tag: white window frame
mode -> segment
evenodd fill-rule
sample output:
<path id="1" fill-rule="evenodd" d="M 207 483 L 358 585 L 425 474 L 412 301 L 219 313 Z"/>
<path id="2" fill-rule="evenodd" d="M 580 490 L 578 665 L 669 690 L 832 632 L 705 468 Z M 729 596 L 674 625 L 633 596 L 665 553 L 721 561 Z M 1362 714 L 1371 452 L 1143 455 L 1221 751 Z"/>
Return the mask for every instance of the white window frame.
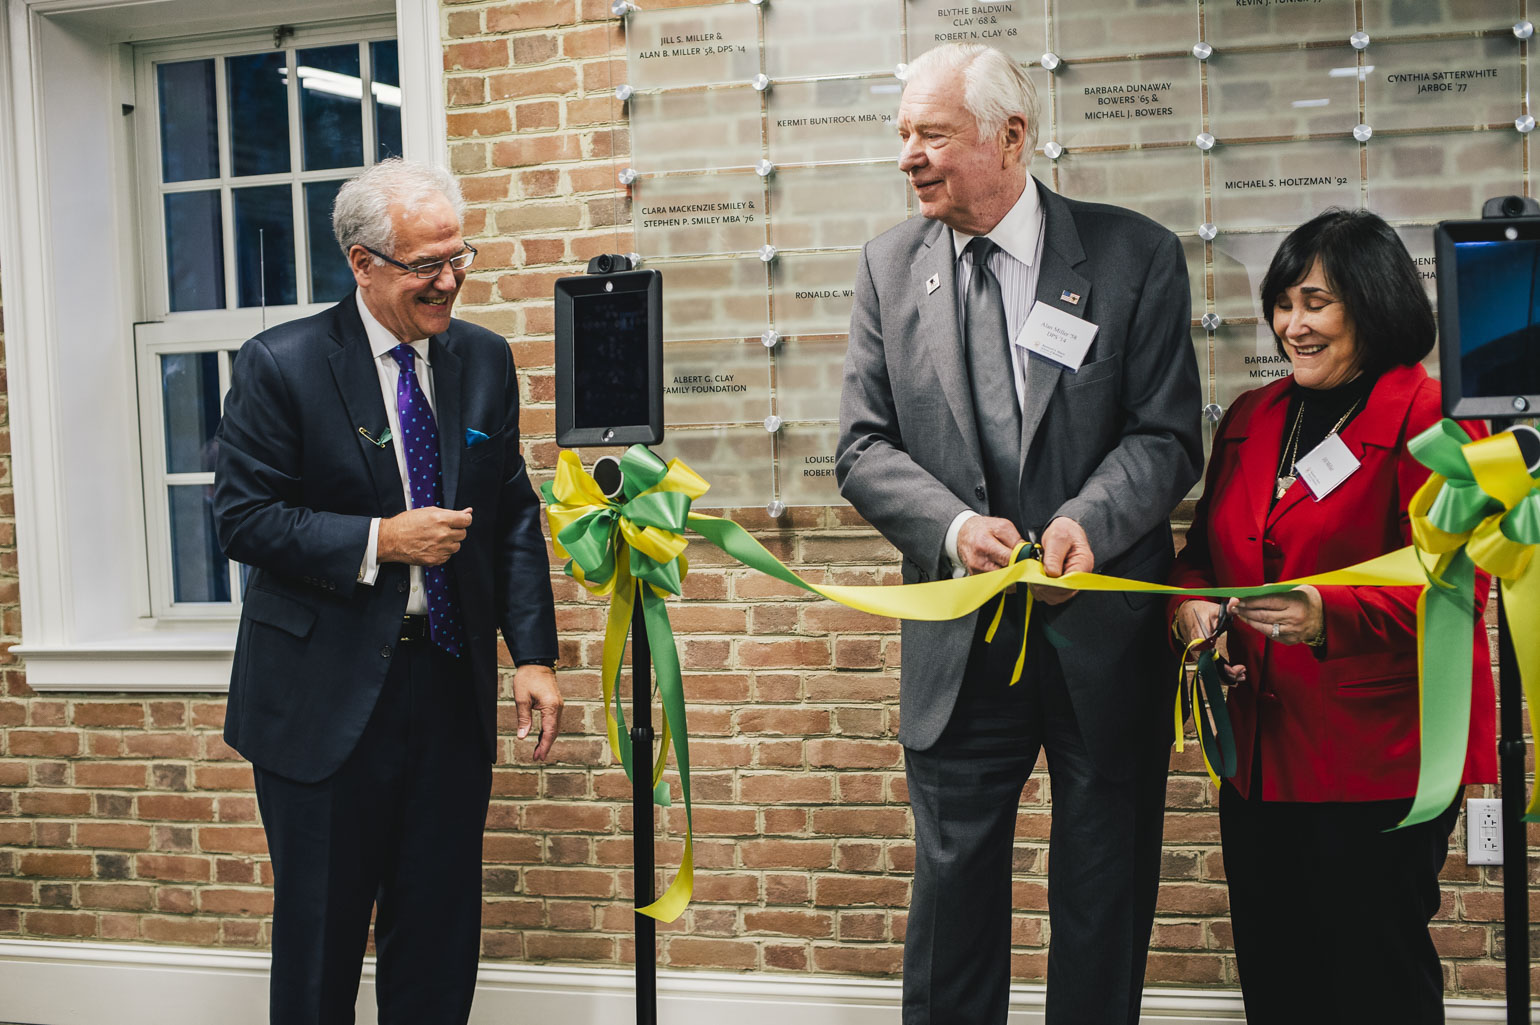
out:
<path id="1" fill-rule="evenodd" d="M 344 20 L 392 8 L 385 0 L 0 0 L 0 295 L 3 301 L 23 636 L 15 650 L 25 661 L 28 684 L 38 691 L 221 691 L 227 688 L 236 624 L 234 613 L 205 621 L 157 617 L 151 598 L 134 323 L 155 318 L 138 269 L 144 236 L 133 122 L 153 97 L 136 96 L 132 45 L 179 36 L 213 37 L 289 24 Z M 403 148 L 408 157 L 448 165 L 438 0 L 393 0 L 401 75 Z"/>
<path id="2" fill-rule="evenodd" d="M 168 485 L 213 484 L 213 472 L 171 474 L 166 468 L 164 408 L 158 361 L 166 353 L 218 352 L 221 411 L 229 380 L 229 368 L 234 349 L 262 329 L 324 310 L 331 303 L 303 303 L 261 308 L 238 307 L 236 244 L 232 213 L 232 188 L 288 184 L 297 223 L 293 241 L 296 287 L 308 292 L 309 248 L 303 229 L 303 190 L 305 183 L 350 177 L 364 166 L 234 177 L 228 159 L 228 107 L 224 58 L 277 50 L 271 33 L 239 33 L 212 41 L 204 37 L 134 47 L 138 123 L 136 137 L 140 208 L 143 292 L 152 320 L 136 323 L 134 334 L 139 396 L 141 452 L 147 534 L 147 566 L 152 614 L 159 620 L 229 620 L 240 612 L 240 566 L 229 563 L 230 602 L 175 602 Z M 157 68 L 160 63 L 213 58 L 221 160 L 217 176 L 192 183 L 162 183 Z M 221 193 L 225 309 L 170 312 L 163 196 L 175 192 L 212 190 Z M 342 44 L 362 44 L 364 80 L 372 82 L 367 43 L 395 39 L 393 25 L 383 18 L 370 21 L 299 28 L 282 40 L 290 82 L 294 79 L 299 50 Z M 300 154 L 302 129 L 298 88 L 288 92 L 289 152 Z M 366 98 L 361 102 L 363 154 L 375 152 L 375 124 Z"/>

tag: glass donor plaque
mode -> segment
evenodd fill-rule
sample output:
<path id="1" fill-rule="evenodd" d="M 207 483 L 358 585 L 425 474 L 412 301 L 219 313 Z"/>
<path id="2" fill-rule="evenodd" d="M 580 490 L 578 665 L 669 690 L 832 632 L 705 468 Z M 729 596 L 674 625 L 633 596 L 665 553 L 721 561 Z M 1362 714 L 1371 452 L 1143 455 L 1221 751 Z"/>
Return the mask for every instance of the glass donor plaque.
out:
<path id="1" fill-rule="evenodd" d="M 1458 133 L 1378 137 L 1366 148 L 1369 174 L 1368 206 L 1383 217 L 1431 222 L 1443 219 L 1478 217 L 1484 200 L 1491 197 L 1523 192 L 1523 137 L 1511 129 L 1504 132 Z"/>
<path id="2" fill-rule="evenodd" d="M 676 424 L 744 423 L 762 421 L 770 409 L 770 362 L 759 339 L 697 342 L 671 342 L 663 348 L 663 389 L 669 421 Z"/>
<path id="3" fill-rule="evenodd" d="M 777 436 L 779 497 L 788 505 L 832 505 L 841 504 L 834 468 L 839 431 L 838 423 L 788 423 Z"/>
<path id="4" fill-rule="evenodd" d="M 1276 53 L 1215 54 L 1209 69 L 1210 131 L 1221 140 L 1244 138 L 1274 138 L 1321 133 L 1350 132 L 1360 119 L 1358 105 L 1358 52 L 1347 45 Z"/>
<path id="5" fill-rule="evenodd" d="M 1070 65 L 1054 80 L 1058 96 L 1058 142 L 1068 147 L 1108 145 L 1189 142 L 1202 129 L 1199 62 L 1187 57 Z"/>
<path id="6" fill-rule="evenodd" d="M 1196 3 L 1188 2 L 1151 3 L 1147 0 L 1058 0 L 1052 7 L 1054 50 L 1070 62 L 1079 58 L 1187 50 L 1199 37 Z"/>
<path id="7" fill-rule="evenodd" d="M 1223 146 L 1214 150 L 1212 186 L 1215 221 L 1219 229 L 1301 224 L 1329 206 L 1356 207 L 1361 192 L 1360 144 L 1349 138 L 1343 140 L 1305 141 L 1274 144 Z"/>
<path id="8" fill-rule="evenodd" d="M 897 0 L 777 0 L 765 6 L 765 71 L 771 79 L 843 75 L 872 72 L 890 73 L 902 59 L 900 21 L 902 9 Z"/>
<path id="9" fill-rule="evenodd" d="M 640 172 L 669 172 L 729 168 L 753 168 L 762 155 L 761 94 L 748 85 L 691 90 L 635 94 L 629 102 L 633 153 L 632 166 Z"/>
<path id="10" fill-rule="evenodd" d="M 638 89 L 677 86 L 749 82 L 759 71 L 759 37 L 758 14 L 753 6 L 727 4 L 654 11 L 645 9 L 634 13 L 627 21 L 626 34 L 629 84 Z"/>
<path id="11" fill-rule="evenodd" d="M 778 165 L 819 162 L 882 159 L 897 160 L 900 144 L 896 130 L 896 113 L 902 88 L 895 78 L 885 77 L 876 79 L 848 79 L 776 83 L 769 91 L 767 132 L 769 160 Z"/>
<path id="12" fill-rule="evenodd" d="M 695 255 L 757 251 L 765 242 L 765 188 L 763 180 L 754 173 L 649 177 L 637 180 L 633 188 L 633 220 L 638 250 L 644 257 Z"/>
<path id="13" fill-rule="evenodd" d="M 1521 106 L 1522 92 L 1518 55 L 1520 44 L 1510 32 L 1501 37 L 1446 40 L 1421 43 L 1392 43 L 1374 46 L 1374 66 L 1365 77 L 1365 115 L 1376 129 L 1413 130 L 1441 127 L 1474 127 L 1511 121 Z"/>
<path id="14" fill-rule="evenodd" d="M 1299 0 L 1259 2 L 1255 0 L 1208 0 L 1204 4 L 1205 38 L 1219 52 L 1241 45 L 1275 45 L 1305 41 L 1346 40 L 1356 29 L 1355 0 Z"/>
<path id="15" fill-rule="evenodd" d="M 911 189 L 892 161 L 873 163 L 789 168 L 776 172 L 771 181 L 771 243 L 781 250 L 858 247 L 909 216 L 907 204 Z"/>
<path id="16" fill-rule="evenodd" d="M 974 0 L 964 3 L 941 0 L 909 0 L 907 7 L 908 31 L 908 60 L 937 45 L 950 42 L 983 44 L 994 47 L 1023 62 L 1036 62 L 1046 49 L 1046 10 L 1044 0 Z"/>

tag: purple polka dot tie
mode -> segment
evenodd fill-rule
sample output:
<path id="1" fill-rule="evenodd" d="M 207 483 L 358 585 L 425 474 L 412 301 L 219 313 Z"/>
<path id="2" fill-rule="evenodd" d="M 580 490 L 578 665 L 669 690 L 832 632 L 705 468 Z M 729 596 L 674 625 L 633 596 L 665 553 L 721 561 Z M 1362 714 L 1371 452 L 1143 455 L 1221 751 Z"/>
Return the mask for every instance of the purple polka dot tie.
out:
<path id="1" fill-rule="evenodd" d="M 405 453 L 413 508 L 439 506 L 442 502 L 442 477 L 439 452 L 439 437 L 434 416 L 418 381 L 415 371 L 416 352 L 404 342 L 389 351 L 402 369 L 397 382 L 396 397 L 402 442 Z M 461 630 L 449 582 L 446 565 L 422 567 L 428 606 L 430 640 L 448 653 L 458 656 L 460 652 Z"/>

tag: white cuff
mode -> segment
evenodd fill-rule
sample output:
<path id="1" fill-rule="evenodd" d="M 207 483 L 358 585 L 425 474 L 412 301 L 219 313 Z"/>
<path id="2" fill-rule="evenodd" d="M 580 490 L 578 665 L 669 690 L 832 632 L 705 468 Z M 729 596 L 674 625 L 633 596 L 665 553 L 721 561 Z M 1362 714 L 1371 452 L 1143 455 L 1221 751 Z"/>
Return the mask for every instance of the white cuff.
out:
<path id="1" fill-rule="evenodd" d="M 957 546 L 957 540 L 961 525 L 967 520 L 979 515 L 976 511 L 965 509 L 956 516 L 949 526 L 945 536 L 944 545 L 945 552 L 953 568 L 952 577 L 957 578 L 968 575 L 968 570 L 958 555 Z"/>
<path id="2" fill-rule="evenodd" d="M 371 518 L 369 535 L 363 560 L 359 570 L 356 582 L 370 586 L 374 585 L 379 569 L 379 564 L 377 558 L 380 518 Z"/>

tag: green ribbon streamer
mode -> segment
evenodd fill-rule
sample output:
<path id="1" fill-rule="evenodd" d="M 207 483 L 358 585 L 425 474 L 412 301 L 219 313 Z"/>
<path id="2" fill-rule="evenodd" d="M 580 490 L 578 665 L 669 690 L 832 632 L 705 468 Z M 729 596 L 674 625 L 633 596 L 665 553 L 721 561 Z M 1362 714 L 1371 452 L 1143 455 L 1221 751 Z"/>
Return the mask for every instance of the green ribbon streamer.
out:
<path id="1" fill-rule="evenodd" d="M 1471 710 L 1473 643 L 1475 619 L 1474 583 L 1475 566 L 1462 549 L 1453 554 L 1442 575 L 1446 586 L 1428 586 L 1421 597 L 1423 626 L 1420 674 L 1420 766 L 1417 788 L 1410 811 L 1393 829 L 1433 820 L 1446 810 L 1459 790 L 1466 760 Z"/>

